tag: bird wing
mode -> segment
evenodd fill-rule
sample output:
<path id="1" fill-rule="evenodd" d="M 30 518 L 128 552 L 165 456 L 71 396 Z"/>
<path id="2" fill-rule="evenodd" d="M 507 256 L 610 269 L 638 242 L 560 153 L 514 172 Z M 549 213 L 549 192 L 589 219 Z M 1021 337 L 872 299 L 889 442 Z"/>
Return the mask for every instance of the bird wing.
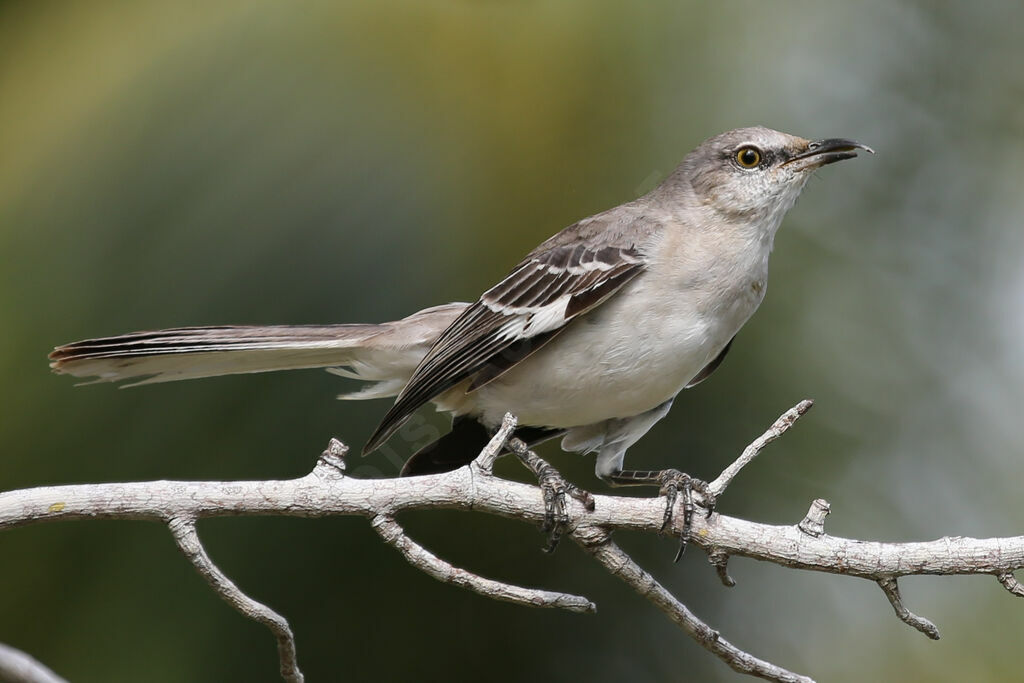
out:
<path id="1" fill-rule="evenodd" d="M 566 229 L 534 250 L 507 276 L 462 313 L 441 335 L 416 369 L 411 378 L 364 448 L 364 454 L 373 451 L 401 426 L 419 407 L 467 378 L 474 376 L 470 392 L 499 376 L 555 337 L 569 321 L 601 304 L 644 269 L 647 261 L 635 242 L 646 231 L 603 230 L 594 218 Z"/>

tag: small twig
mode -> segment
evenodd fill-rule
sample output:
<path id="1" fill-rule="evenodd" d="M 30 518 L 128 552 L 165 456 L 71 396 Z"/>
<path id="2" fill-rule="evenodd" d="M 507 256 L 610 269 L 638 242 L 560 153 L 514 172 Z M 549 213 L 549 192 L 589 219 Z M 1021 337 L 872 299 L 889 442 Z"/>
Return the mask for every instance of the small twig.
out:
<path id="1" fill-rule="evenodd" d="M 885 594 L 895 611 L 897 618 L 923 633 L 928 637 L 934 640 L 938 640 L 940 636 L 937 626 L 930 621 L 908 610 L 903 603 L 896 578 L 880 578 L 877 583 Z"/>
<path id="2" fill-rule="evenodd" d="M 824 523 L 825 519 L 830 512 L 830 504 L 825 500 L 820 498 L 813 501 L 807 513 L 798 526 L 801 531 L 816 538 L 821 537 L 824 533 Z"/>
<path id="3" fill-rule="evenodd" d="M 517 425 L 517 418 L 510 413 L 505 413 L 501 426 L 474 461 L 475 465 L 482 473 L 489 474 L 493 471 L 493 467 L 496 460 L 501 454 Z"/>
<path id="4" fill-rule="evenodd" d="M 736 581 L 728 574 L 728 567 L 729 555 L 720 549 L 715 548 L 708 551 L 707 556 L 709 561 L 715 568 L 718 576 L 724 586 L 729 587 L 735 587 Z"/>
<path id="5" fill-rule="evenodd" d="M 813 683 L 813 679 L 797 674 L 747 653 L 729 642 L 694 614 L 614 543 L 607 533 L 596 532 L 591 529 L 585 532 L 574 531 L 572 535 L 577 542 L 612 574 L 623 581 L 643 597 L 653 603 L 679 625 L 700 645 L 718 657 L 736 671 L 773 681 L 799 683 Z"/>
<path id="6" fill-rule="evenodd" d="M 997 579 L 1003 586 L 1008 591 L 1015 596 L 1024 598 L 1024 586 L 1017 580 L 1012 572 L 1002 572 L 997 575 Z"/>
<path id="7" fill-rule="evenodd" d="M 345 456 L 349 450 L 348 446 L 336 438 L 331 438 L 326 449 L 321 453 L 313 470 L 312 474 L 324 481 L 336 480 L 344 478 L 346 470 Z"/>
<path id="8" fill-rule="evenodd" d="M 813 404 L 813 400 L 805 399 L 779 417 L 769 429 L 744 449 L 740 456 L 718 476 L 715 480 L 708 484 L 708 491 L 716 498 L 722 494 L 741 469 L 751 462 L 768 444 L 777 439 L 793 426 L 798 419 L 809 411 Z"/>
<path id="9" fill-rule="evenodd" d="M 302 681 L 295 659 L 295 643 L 286 620 L 243 594 L 210 562 L 195 532 L 195 520 L 210 517 L 271 514 L 311 518 L 329 515 L 358 515 L 373 520 L 409 510 L 450 509 L 479 512 L 537 524 L 548 518 L 544 494 L 535 486 L 502 479 L 483 471 L 494 449 L 521 451 L 534 466 L 543 462 L 511 434 L 515 424 L 508 418 L 479 463 L 445 473 L 410 478 L 366 479 L 344 476 L 345 446 L 333 439 L 310 474 L 291 480 L 214 482 L 166 481 L 49 486 L 0 493 L 0 530 L 46 521 L 85 519 L 139 519 L 168 524 L 180 548 L 219 594 L 242 613 L 269 626 L 277 637 L 282 673 L 288 681 Z M 822 526 L 828 504 L 817 500 L 800 525 L 768 525 L 719 514 L 693 517 L 692 542 L 706 549 L 722 581 L 730 582 L 725 563 L 730 556 L 750 557 L 789 567 L 861 577 L 878 583 L 901 619 L 935 638 L 939 634 L 933 624 L 905 610 L 895 580 L 908 575 L 982 574 L 995 576 L 1011 594 L 1024 597 L 1024 589 L 1011 572 L 1024 568 L 1024 536 L 984 539 L 957 537 L 910 543 L 881 543 L 826 535 Z M 577 489 L 584 505 L 563 504 L 560 522 L 573 538 L 665 612 L 695 638 L 739 671 L 777 680 L 810 680 L 756 659 L 726 642 L 606 539 L 614 529 L 660 533 L 664 525 L 665 499 L 591 495 Z M 768 442 L 781 435 L 811 404 L 803 402 L 784 415 L 711 485 L 720 493 Z M 436 559 L 402 534 L 389 541 L 407 555 L 438 561 L 432 566 L 441 572 L 463 572 Z M 568 604 L 559 604 L 559 594 L 536 590 L 532 595 L 553 596 L 548 605 L 591 611 L 594 606 L 583 597 L 567 596 Z M 565 495 L 575 490 L 550 470 L 546 488 Z M 383 519 L 378 531 L 387 532 L 387 519 Z M 514 592 L 530 590 L 499 584 Z M 465 571 L 455 582 L 474 576 Z M 526 597 L 519 604 L 539 604 Z"/>
<path id="10" fill-rule="evenodd" d="M 304 679 L 297 662 L 294 636 L 286 619 L 265 605 L 251 598 L 241 591 L 210 559 L 198 536 L 194 519 L 176 518 L 168 521 L 168 526 L 179 548 L 213 589 L 226 601 L 243 615 L 267 626 L 277 638 L 281 677 L 289 683 L 303 683 Z"/>
<path id="11" fill-rule="evenodd" d="M 579 613 L 592 613 L 596 611 L 596 605 L 585 597 L 564 593 L 522 587 L 482 577 L 446 562 L 412 540 L 394 518 L 386 515 L 378 515 L 371 522 L 371 526 L 388 544 L 397 549 L 410 564 L 438 580 L 470 590 L 486 597 L 532 607 L 560 608 Z"/>
<path id="12" fill-rule="evenodd" d="M 4 644 L 0 644 L 0 680 L 9 683 L 68 683 L 65 679 L 59 676 L 50 669 L 25 652 Z"/>

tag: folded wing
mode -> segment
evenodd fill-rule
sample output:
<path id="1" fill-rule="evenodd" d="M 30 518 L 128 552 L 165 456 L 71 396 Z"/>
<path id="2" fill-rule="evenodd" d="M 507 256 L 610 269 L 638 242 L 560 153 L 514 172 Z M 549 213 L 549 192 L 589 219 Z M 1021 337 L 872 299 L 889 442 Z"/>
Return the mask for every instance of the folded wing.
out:
<path id="1" fill-rule="evenodd" d="M 581 240 L 563 232 L 562 240 L 551 240 L 533 252 L 504 279 L 466 309 L 441 335 L 412 375 L 410 380 L 363 450 L 365 454 L 378 447 L 420 407 L 441 393 L 471 377 L 470 392 L 495 379 L 550 341 L 573 319 L 603 302 L 643 270 L 646 261 L 634 243 L 603 240 Z"/>

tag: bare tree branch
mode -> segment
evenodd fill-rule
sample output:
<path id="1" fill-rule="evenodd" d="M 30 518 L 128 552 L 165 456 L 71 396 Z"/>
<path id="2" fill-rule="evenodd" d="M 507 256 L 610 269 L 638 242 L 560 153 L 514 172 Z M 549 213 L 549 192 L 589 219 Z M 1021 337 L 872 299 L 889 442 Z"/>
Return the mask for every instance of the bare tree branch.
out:
<path id="1" fill-rule="evenodd" d="M 174 518 L 167 524 L 179 548 L 215 591 L 227 602 L 243 615 L 267 626 L 277 638 L 281 677 L 288 683 L 303 683 L 304 677 L 298 667 L 296 653 L 294 636 L 286 619 L 265 605 L 244 594 L 211 560 L 202 545 L 195 527 L 195 520 L 186 518 Z"/>
<path id="2" fill-rule="evenodd" d="M 814 537 L 818 537 L 824 535 L 824 525 L 825 519 L 831 511 L 830 503 L 820 498 L 813 501 L 807 513 L 802 521 L 798 524 L 798 528 L 804 533 Z"/>
<path id="3" fill-rule="evenodd" d="M 386 542 L 398 549 L 411 564 L 437 578 L 493 598 L 526 604 L 592 612 L 595 606 L 583 597 L 515 586 L 481 577 L 438 558 L 409 538 L 395 520 L 396 513 L 414 509 L 472 510 L 537 524 L 548 518 L 544 493 L 536 486 L 500 479 L 491 473 L 494 459 L 508 447 L 515 449 L 515 419 L 509 416 L 496 436 L 471 465 L 444 474 L 395 479 L 361 480 L 345 475 L 345 446 L 333 438 L 308 476 L 286 481 L 197 482 L 164 481 L 43 487 L 0 493 L 0 530 L 40 522 L 90 518 L 151 520 L 167 524 L 182 550 L 216 591 L 239 611 L 267 625 L 278 638 L 282 675 L 288 681 L 303 680 L 295 660 L 295 641 L 285 618 L 246 596 L 209 560 L 194 529 L 196 520 L 214 516 L 269 515 L 304 517 L 364 515 Z M 735 584 L 726 571 L 729 558 L 735 554 L 789 567 L 855 576 L 877 582 L 902 620 L 933 638 L 939 634 L 934 625 L 909 611 L 903 604 L 895 581 L 900 577 L 924 574 L 992 574 L 1015 596 L 1024 593 L 1012 572 L 1024 566 L 1024 536 L 986 539 L 955 537 L 915 543 L 880 543 L 829 536 L 823 527 L 829 504 L 821 499 L 814 501 L 804 519 L 793 525 L 766 525 L 719 514 L 693 516 L 690 542 L 703 547 L 725 585 Z M 695 616 L 609 539 L 612 532 L 620 529 L 661 533 L 664 519 L 664 499 L 596 495 L 579 500 L 570 495 L 559 497 L 559 523 L 564 532 L 609 570 L 665 612 L 696 641 L 738 671 L 777 681 L 810 680 L 740 650 Z M 793 424 L 812 404 L 805 400 L 786 413 L 709 486 L 719 495 L 746 465 Z M 684 515 L 676 514 L 674 533 L 680 534 Z"/>
<path id="4" fill-rule="evenodd" d="M 512 435 L 517 425 L 517 418 L 510 413 L 505 415 L 501 426 L 479 455 L 473 462 L 473 466 L 480 472 L 488 475 L 492 473 L 494 464 Z"/>
<path id="5" fill-rule="evenodd" d="M 997 578 L 1002 585 L 1013 595 L 1019 597 L 1024 597 L 1024 587 L 1015 577 L 1012 572 L 1002 572 L 997 575 Z"/>
<path id="6" fill-rule="evenodd" d="M 579 531 L 573 534 L 574 539 L 611 573 L 632 587 L 635 591 L 658 607 L 702 646 L 717 656 L 738 672 L 752 675 L 769 680 L 791 683 L 814 683 L 811 678 L 799 675 L 756 657 L 738 648 L 701 620 L 613 542 L 608 532 L 591 528 L 585 533 Z"/>
<path id="7" fill-rule="evenodd" d="M 769 444 L 780 437 L 794 425 L 798 419 L 808 412 L 813 406 L 813 400 L 805 399 L 779 417 L 767 431 L 748 445 L 737 459 L 730 465 L 713 481 L 708 484 L 708 490 L 716 498 L 722 494 L 731 482 L 745 466 L 752 462 L 763 449 Z"/>
<path id="8" fill-rule="evenodd" d="M 4 644 L 0 644 L 0 680 L 10 683 L 67 683 L 65 680 L 31 656 L 19 650 Z"/>
<path id="9" fill-rule="evenodd" d="M 596 611 L 596 605 L 585 597 L 562 593 L 521 587 L 481 577 L 466 570 L 456 567 L 434 555 L 411 539 L 394 519 L 386 515 L 379 515 L 371 521 L 371 525 L 384 541 L 397 549 L 410 564 L 438 580 L 471 590 L 484 596 L 526 606 L 563 608 L 573 612 L 592 613 Z"/>
<path id="10" fill-rule="evenodd" d="M 898 618 L 933 640 L 938 640 L 940 636 L 938 629 L 932 622 L 908 610 L 903 603 L 896 578 L 880 578 L 877 583 L 893 607 Z"/>

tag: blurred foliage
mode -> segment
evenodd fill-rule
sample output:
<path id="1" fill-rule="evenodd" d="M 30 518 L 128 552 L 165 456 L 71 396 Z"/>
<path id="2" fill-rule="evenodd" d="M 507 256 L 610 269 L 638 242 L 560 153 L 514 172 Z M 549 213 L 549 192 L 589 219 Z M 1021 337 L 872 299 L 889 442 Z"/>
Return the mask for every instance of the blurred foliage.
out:
<path id="1" fill-rule="evenodd" d="M 818 399 L 817 409 L 738 480 L 720 503 L 723 513 L 794 524 L 815 496 L 833 502 L 832 533 L 891 540 L 1021 533 L 1024 288 L 1024 48 L 1020 2 L 772 2 L 447 1 L 166 3 L 94 1 L 0 3 L 0 349 L 2 489 L 55 483 L 170 478 L 281 478 L 302 475 L 331 435 L 359 444 L 386 405 L 335 403 L 339 379 L 317 372 L 227 378 L 125 391 L 105 386 L 77 389 L 46 371 L 43 355 L 55 344 L 89 336 L 186 324 L 372 321 L 390 319 L 441 301 L 472 299 L 539 241 L 576 219 L 630 199 L 654 185 L 702 138 L 739 125 L 764 124 L 805 137 L 856 137 L 880 153 L 822 171 L 779 234 L 769 296 L 714 379 L 680 396 L 671 415 L 629 454 L 637 468 L 670 464 L 709 478 L 779 413 L 806 395 Z M 662 680 L 733 680 L 736 676 L 700 650 L 658 613 L 568 546 L 546 557 L 536 530 L 501 520 L 454 513 L 409 515 L 404 521 L 427 547 L 486 575 L 587 594 L 601 606 L 593 618 L 511 607 L 444 586 L 410 569 L 359 520 L 222 519 L 200 525 L 212 554 L 242 587 L 290 617 L 309 680 Z M 94 522 L 24 528 L 0 534 L 0 636 L 75 681 L 276 680 L 271 636 L 221 603 L 178 555 L 167 532 L 154 524 Z M 934 644 L 894 619 L 880 591 L 867 583 L 733 561 L 738 587 L 725 591 L 697 552 L 673 566 L 671 540 L 624 535 L 620 542 L 712 625 L 756 654 L 824 680 L 1011 680 L 1019 677 L 1022 610 L 992 579 L 906 580 L 908 604 L 939 624 L 944 639 Z M 600 490 L 588 459 L 549 452 L 572 480 Z M 357 464 L 356 472 L 393 474 L 391 460 L 380 455 Z"/>

